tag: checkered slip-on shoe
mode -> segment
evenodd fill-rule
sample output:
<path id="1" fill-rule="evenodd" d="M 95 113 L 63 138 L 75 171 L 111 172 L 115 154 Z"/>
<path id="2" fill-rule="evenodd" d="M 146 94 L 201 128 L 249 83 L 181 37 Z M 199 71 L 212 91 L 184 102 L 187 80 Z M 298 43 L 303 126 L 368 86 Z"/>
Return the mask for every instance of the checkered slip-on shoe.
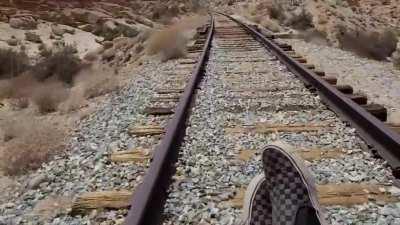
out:
<path id="1" fill-rule="evenodd" d="M 266 146 L 266 148 L 263 153 L 263 158 L 264 174 L 255 177 L 249 185 L 245 196 L 243 225 L 327 225 L 323 219 L 320 207 L 317 198 L 317 194 L 314 182 L 301 160 L 289 152 L 277 146 Z"/>

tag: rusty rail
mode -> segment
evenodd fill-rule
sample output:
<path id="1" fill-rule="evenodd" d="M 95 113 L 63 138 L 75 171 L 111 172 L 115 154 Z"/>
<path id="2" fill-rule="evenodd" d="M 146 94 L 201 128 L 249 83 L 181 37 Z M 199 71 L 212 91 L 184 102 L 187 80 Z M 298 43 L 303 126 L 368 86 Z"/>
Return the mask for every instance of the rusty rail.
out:
<path id="1" fill-rule="evenodd" d="M 196 89 L 203 76 L 205 65 L 208 58 L 212 39 L 214 32 L 214 20 L 211 14 L 211 24 L 208 30 L 208 36 L 198 63 L 192 73 L 192 76 L 184 91 L 176 108 L 175 113 L 172 119 L 168 124 L 165 135 L 156 149 L 151 163 L 143 182 L 134 193 L 131 203 L 131 207 L 125 221 L 125 225 L 147 225 L 160 224 L 162 219 L 163 208 L 167 194 L 168 187 L 171 181 L 171 177 L 174 172 L 174 164 L 177 158 L 179 149 L 184 137 L 186 128 L 186 122 L 188 118 L 190 106 Z"/>
<path id="2" fill-rule="evenodd" d="M 311 70 L 308 69 L 292 58 L 287 54 L 276 44 L 251 27 L 228 15 L 222 13 L 218 13 L 225 16 L 239 24 L 251 35 L 273 53 L 281 62 L 287 66 L 289 70 L 307 84 L 312 85 L 326 104 L 344 120 L 349 122 L 351 126 L 355 128 L 361 137 L 370 145 L 371 149 L 387 161 L 391 168 L 395 177 L 400 178 L 400 135 L 389 128 L 382 122 L 380 121 L 331 85 L 321 78 Z"/>

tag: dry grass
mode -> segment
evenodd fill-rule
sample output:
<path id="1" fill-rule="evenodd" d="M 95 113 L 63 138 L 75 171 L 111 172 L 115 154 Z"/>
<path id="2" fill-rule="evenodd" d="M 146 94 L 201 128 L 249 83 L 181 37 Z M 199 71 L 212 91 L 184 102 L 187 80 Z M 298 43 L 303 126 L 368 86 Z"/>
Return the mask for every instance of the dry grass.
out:
<path id="1" fill-rule="evenodd" d="M 265 18 L 265 19 L 261 21 L 261 26 L 262 26 L 273 32 L 280 32 L 282 29 L 277 21 L 273 20 L 274 19 Z"/>
<path id="2" fill-rule="evenodd" d="M 363 57 L 366 57 L 377 60 L 384 60 L 391 56 L 396 49 L 397 39 L 396 34 L 390 30 L 386 30 L 383 32 L 377 33 L 379 32 L 363 31 L 364 30 L 358 31 L 349 30 L 344 27 L 339 27 L 340 33 L 338 39 L 340 43 L 340 47 L 346 50 L 350 50 Z"/>
<path id="3" fill-rule="evenodd" d="M 181 57 L 186 54 L 186 45 L 188 41 L 180 30 L 175 28 L 169 28 L 164 30 L 156 32 L 149 40 L 147 47 L 148 54 L 152 55 L 156 54 L 160 54 L 162 62 L 167 60 Z"/>
<path id="4" fill-rule="evenodd" d="M 99 67 L 93 68 L 94 67 L 83 70 L 74 80 L 74 86 L 70 90 L 67 100 L 60 105 L 61 111 L 65 112 L 69 112 L 78 109 L 86 104 L 86 100 L 92 98 L 107 94 L 117 89 L 119 85 L 117 78 L 114 77 L 112 72 L 110 68 L 105 68 Z"/>
<path id="5" fill-rule="evenodd" d="M 46 83 L 42 84 L 36 88 L 32 94 L 31 100 L 37 107 L 40 113 L 43 114 L 49 113 L 57 111 L 58 107 L 60 103 L 66 100 L 68 96 L 68 92 L 66 87 L 60 82 L 48 82 L 50 83 Z"/>
<path id="6" fill-rule="evenodd" d="M 10 49 L 0 49 L 0 79 L 3 78 L 8 78 L 17 76 L 29 68 L 29 59 L 27 55 L 23 52 L 16 52 Z"/>
<path id="7" fill-rule="evenodd" d="M 27 171 L 39 168 L 42 164 L 50 159 L 52 155 L 63 149 L 64 132 L 58 129 L 53 125 L 42 122 L 39 122 L 30 118 L 24 118 L 26 119 L 15 121 L 11 121 L 7 124 L 3 124 L 1 128 L 9 133 L 5 135 L 8 140 L 1 147 L 0 156 L 1 154 L 0 167 L 3 172 L 8 175 L 16 175 L 21 174 Z"/>
<path id="8" fill-rule="evenodd" d="M 9 79 L 0 81 L 0 99 L 9 98 L 17 99 L 30 97 L 33 91 L 39 84 L 39 82 L 35 79 L 28 73 Z"/>
<path id="9" fill-rule="evenodd" d="M 75 75 L 82 69 L 82 63 L 80 59 L 75 55 L 76 49 L 70 46 L 67 46 L 53 53 L 48 57 L 44 59 L 33 67 L 31 71 L 34 77 L 39 80 L 43 81 L 51 77 L 57 77 L 59 80 L 69 84 L 71 84 Z"/>
<path id="10" fill-rule="evenodd" d="M 110 68 L 99 68 L 92 68 L 84 70 L 75 80 L 76 87 L 82 87 L 84 96 L 86 98 L 92 98 L 106 94 L 116 89 L 119 85 Z"/>
<path id="11" fill-rule="evenodd" d="M 155 32 L 149 39 L 146 48 L 149 55 L 159 54 L 161 56 L 161 60 L 164 61 L 171 59 L 182 57 L 186 54 L 186 46 L 190 38 L 191 38 L 189 32 L 205 23 L 204 17 L 189 17 L 183 19 L 179 21 L 175 24 L 162 30 Z"/>

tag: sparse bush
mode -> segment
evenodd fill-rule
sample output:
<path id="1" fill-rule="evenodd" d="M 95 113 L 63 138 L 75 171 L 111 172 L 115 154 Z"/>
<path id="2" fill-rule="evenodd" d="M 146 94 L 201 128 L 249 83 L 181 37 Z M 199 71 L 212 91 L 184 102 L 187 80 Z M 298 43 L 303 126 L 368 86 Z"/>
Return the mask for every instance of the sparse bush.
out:
<path id="1" fill-rule="evenodd" d="M 10 49 L 0 49 L 0 79 L 5 78 L 16 77 L 29 68 L 29 59 L 25 52 L 22 51 L 18 52 L 14 51 Z"/>
<path id="2" fill-rule="evenodd" d="M 169 27 L 159 31 L 153 33 L 147 42 L 146 48 L 149 55 L 160 54 L 162 61 L 164 61 L 175 58 L 178 58 L 186 54 L 186 45 L 188 41 L 191 37 L 189 37 L 190 31 L 192 31 L 206 22 L 206 17 L 196 16 L 185 18 L 179 21 L 175 24 Z"/>
<path id="3" fill-rule="evenodd" d="M 70 46 L 66 46 L 60 50 L 51 54 L 51 56 L 46 58 L 37 64 L 32 68 L 32 73 L 37 80 L 43 81 L 49 78 L 54 76 L 58 78 L 59 80 L 64 82 L 68 84 L 71 84 L 75 75 L 82 69 L 82 64 L 80 59 L 75 55 L 76 49 Z"/>
<path id="4" fill-rule="evenodd" d="M 0 82 L 0 100 L 7 98 L 9 98 L 12 94 L 13 92 L 10 81 L 8 80 L 3 80 L 1 81 Z"/>
<path id="5" fill-rule="evenodd" d="M 316 44 L 328 46 L 329 44 L 329 43 L 324 33 L 320 32 L 316 29 L 313 28 L 299 33 L 298 37 L 306 41 L 306 42 L 310 42 Z"/>
<path id="6" fill-rule="evenodd" d="M 109 69 L 101 68 L 95 69 L 87 69 L 83 71 L 80 75 L 76 77 L 75 82 L 74 80 L 75 87 L 81 87 L 83 90 L 83 94 L 85 98 L 92 98 L 106 94 L 114 90 L 119 86 L 116 80 L 113 76 L 111 71 Z"/>
<path id="7" fill-rule="evenodd" d="M 38 50 L 39 48 L 39 52 L 40 56 L 44 57 L 46 58 L 51 56 L 52 54 L 52 50 L 49 48 L 44 44 L 40 44 Z"/>
<path id="8" fill-rule="evenodd" d="M 281 28 L 277 21 L 267 18 L 266 17 L 263 21 L 262 19 L 261 25 L 266 28 L 273 32 L 280 32 L 281 30 Z"/>
<path id="9" fill-rule="evenodd" d="M 24 109 L 28 107 L 29 105 L 29 99 L 25 97 L 22 97 L 18 98 L 13 98 L 10 102 L 11 105 L 14 110 Z"/>
<path id="10" fill-rule="evenodd" d="M 28 73 L 9 79 L 0 81 L 0 99 L 5 98 L 12 98 L 17 99 L 30 97 L 32 92 L 36 88 L 39 83 Z"/>
<path id="11" fill-rule="evenodd" d="M 8 133 L 13 136 L 2 146 L 0 165 L 1 170 L 8 175 L 16 175 L 21 174 L 29 170 L 37 169 L 45 162 L 51 158 L 51 156 L 59 151 L 63 148 L 64 132 L 47 123 L 42 121 L 40 122 L 36 121 L 31 118 L 26 118 L 11 122 L 6 125 L 3 124 L 2 129 L 8 131 L 13 130 L 14 133 Z"/>
<path id="12" fill-rule="evenodd" d="M 107 68 L 103 68 L 89 68 L 84 70 L 78 75 L 76 77 L 74 81 L 74 85 L 71 89 L 69 93 L 68 99 L 61 104 L 59 108 L 63 112 L 68 112 L 73 111 L 85 105 L 86 103 L 86 99 L 97 97 L 108 93 L 113 91 L 119 87 L 119 85 L 116 79 L 113 75 L 111 70 Z"/>
<path id="13" fill-rule="evenodd" d="M 67 89 L 64 87 L 62 83 L 58 82 L 53 82 L 49 83 L 46 83 L 41 85 L 37 88 L 35 90 L 31 98 L 33 103 L 37 106 L 40 113 L 43 114 L 49 113 L 53 112 L 57 110 L 60 103 L 67 99 L 68 95 Z"/>
<path id="14" fill-rule="evenodd" d="M 186 46 L 187 40 L 179 29 L 174 28 L 170 28 L 160 31 L 156 32 L 148 41 L 147 49 L 149 54 L 152 55 L 156 54 L 160 54 L 163 62 L 170 59 L 182 57 L 186 54 Z"/>
<path id="15" fill-rule="evenodd" d="M 345 26 L 340 26 L 339 29 L 340 33 L 338 38 L 341 48 L 352 51 L 361 56 L 371 58 L 377 60 L 383 60 L 391 56 L 396 49 L 397 39 L 396 35 L 393 31 L 389 30 L 385 30 L 384 32 L 375 32 L 359 30 L 354 31 L 352 30 L 348 30 Z"/>
<path id="16" fill-rule="evenodd" d="M 76 86 L 72 87 L 69 93 L 68 99 L 60 104 L 59 108 L 61 112 L 65 113 L 69 112 L 74 111 L 80 108 L 86 104 L 86 100 L 84 96 L 85 91 L 83 86 L 77 85 L 79 86 Z"/>

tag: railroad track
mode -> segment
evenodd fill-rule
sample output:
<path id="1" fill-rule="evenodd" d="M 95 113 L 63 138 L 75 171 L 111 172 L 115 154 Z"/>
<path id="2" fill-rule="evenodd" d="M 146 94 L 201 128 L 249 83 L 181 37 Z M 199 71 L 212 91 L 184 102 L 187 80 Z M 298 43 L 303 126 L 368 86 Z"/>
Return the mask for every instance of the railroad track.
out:
<path id="1" fill-rule="evenodd" d="M 164 85 L 158 89 L 144 112 L 155 123 L 133 126 L 128 130 L 132 136 L 159 140 L 152 156 L 139 151 L 118 152 L 110 157 L 114 162 L 152 160 L 142 183 L 135 191 L 130 202 L 130 192 L 104 193 L 99 199 L 106 199 L 105 209 L 110 202 L 116 202 L 115 208 L 131 206 L 125 224 L 129 225 L 168 224 L 238 224 L 241 214 L 244 191 L 252 178 L 261 172 L 260 154 L 265 145 L 277 141 L 289 144 L 304 161 L 316 180 L 321 204 L 325 207 L 327 220 L 341 224 L 350 221 L 376 222 L 376 216 L 371 218 L 371 213 L 379 214 L 382 208 L 395 209 L 395 204 L 400 202 L 399 190 L 394 184 L 395 177 L 399 177 L 400 140 L 398 126 L 384 123 L 387 117 L 385 108 L 378 105 L 369 105 L 365 96 L 354 94 L 350 86 L 337 84 L 337 80 L 307 63 L 305 59 L 295 53 L 289 45 L 278 43 L 264 37 L 254 29 L 232 18 L 217 14 L 208 26 L 198 30 L 198 38 L 193 46 L 189 48 L 189 54 L 170 75 Z M 82 197 L 81 202 L 88 200 Z"/>

